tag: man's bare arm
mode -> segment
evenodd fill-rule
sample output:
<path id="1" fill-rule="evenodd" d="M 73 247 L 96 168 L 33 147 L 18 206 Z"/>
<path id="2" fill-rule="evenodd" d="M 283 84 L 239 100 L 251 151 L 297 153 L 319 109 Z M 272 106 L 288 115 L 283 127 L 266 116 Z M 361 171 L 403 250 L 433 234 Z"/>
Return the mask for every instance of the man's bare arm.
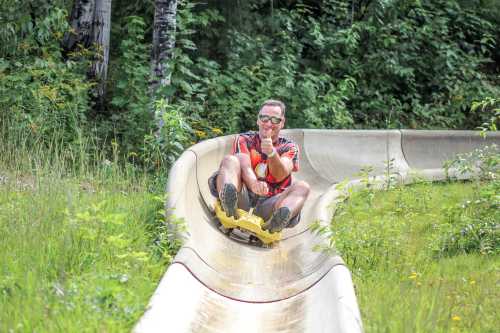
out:
<path id="1" fill-rule="evenodd" d="M 277 151 L 273 156 L 269 158 L 269 162 L 268 164 L 270 172 L 275 179 L 279 182 L 288 177 L 291 173 L 293 168 L 293 164 L 290 158 L 286 157 L 280 157 Z"/>
<path id="2" fill-rule="evenodd" d="M 242 153 L 239 153 L 235 156 L 240 160 L 241 174 L 244 183 L 247 187 L 249 189 L 253 192 L 259 195 L 266 195 L 268 191 L 267 183 L 262 181 L 258 180 L 252 168 L 251 163 L 250 157 L 246 154 Z"/>
<path id="3" fill-rule="evenodd" d="M 286 178 L 291 173 L 293 168 L 293 164 L 290 158 L 286 157 L 280 157 L 276 149 L 273 144 L 272 140 L 269 136 L 261 139 L 261 144 L 262 152 L 269 156 L 269 161 L 268 163 L 269 171 L 274 178 L 279 182 Z"/>

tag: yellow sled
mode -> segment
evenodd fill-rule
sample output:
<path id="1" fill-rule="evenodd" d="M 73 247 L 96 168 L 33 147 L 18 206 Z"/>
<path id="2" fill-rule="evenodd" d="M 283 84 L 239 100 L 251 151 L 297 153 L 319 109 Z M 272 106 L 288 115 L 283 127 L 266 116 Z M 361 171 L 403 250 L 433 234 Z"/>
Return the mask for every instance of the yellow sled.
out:
<path id="1" fill-rule="evenodd" d="M 269 245 L 277 241 L 281 240 L 282 233 L 280 232 L 270 233 L 269 231 L 261 229 L 265 221 L 260 217 L 251 213 L 241 209 L 237 209 L 238 219 L 232 217 L 228 217 L 221 207 L 219 199 L 215 204 L 215 212 L 218 219 L 224 228 L 229 231 L 240 231 L 247 235 L 256 237 L 265 245 Z M 237 239 L 243 240 L 241 236 Z"/>

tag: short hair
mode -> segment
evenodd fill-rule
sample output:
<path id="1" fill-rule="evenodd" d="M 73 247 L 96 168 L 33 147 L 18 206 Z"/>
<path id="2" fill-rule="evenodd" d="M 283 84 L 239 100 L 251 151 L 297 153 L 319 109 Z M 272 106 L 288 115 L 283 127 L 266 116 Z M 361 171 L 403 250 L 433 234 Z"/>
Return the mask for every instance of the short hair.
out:
<path id="1" fill-rule="evenodd" d="M 281 111 L 281 115 L 283 116 L 285 115 L 286 107 L 284 103 L 278 100 L 276 100 L 270 99 L 263 102 L 259 110 L 259 114 L 265 106 L 276 106 L 280 107 Z"/>

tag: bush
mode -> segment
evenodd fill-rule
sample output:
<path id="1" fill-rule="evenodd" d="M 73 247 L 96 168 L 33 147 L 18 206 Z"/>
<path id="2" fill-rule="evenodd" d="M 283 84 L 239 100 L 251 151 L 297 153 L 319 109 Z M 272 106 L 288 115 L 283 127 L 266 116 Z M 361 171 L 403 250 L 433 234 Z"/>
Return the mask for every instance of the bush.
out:
<path id="1" fill-rule="evenodd" d="M 447 168 L 451 166 L 456 167 L 460 173 L 470 172 L 475 173 L 475 190 L 474 197 L 449 210 L 447 216 L 449 223 L 449 233 L 442 238 L 440 254 L 447 255 L 476 252 L 483 254 L 500 254 L 500 180 L 500 170 L 499 166 L 500 158 L 496 144 L 488 147 L 477 149 L 467 154 L 460 154 L 453 160 L 445 164 Z"/>
<path id="2" fill-rule="evenodd" d="M 454 255 L 462 253 L 470 253 L 474 252 L 494 255 L 500 253 L 500 199 L 498 193 L 500 193 L 500 181 L 496 179 L 485 185 L 481 184 L 477 194 L 478 196 L 472 200 L 467 200 L 450 211 L 448 217 L 450 224 L 450 232 L 442 239 L 441 253 L 445 255 Z"/>
<path id="3" fill-rule="evenodd" d="M 126 25 L 125 34 L 121 42 L 120 47 L 121 56 L 113 70 L 116 83 L 114 86 L 113 97 L 111 101 L 114 111 L 111 116 L 112 124 L 112 131 L 126 151 L 133 152 L 137 152 L 138 148 L 142 145 L 145 135 L 149 134 L 155 128 L 154 119 L 154 114 L 151 102 L 151 98 L 148 93 L 148 83 L 150 73 L 149 66 L 150 47 L 144 42 L 145 28 L 145 24 L 142 18 L 135 16 L 130 16 L 125 19 Z M 104 134 L 110 130 L 104 128 Z"/>
<path id="4" fill-rule="evenodd" d="M 156 101 L 155 107 L 156 117 L 159 121 L 161 126 L 158 132 L 146 135 L 144 141 L 144 145 L 140 153 L 140 159 L 146 163 L 146 167 L 150 169 L 163 170 L 164 168 L 168 169 L 182 153 L 192 140 L 192 129 L 186 121 L 181 108 L 177 106 L 169 104 L 164 98 Z"/>
<path id="5" fill-rule="evenodd" d="M 15 40 L 10 44 L 12 49 L 2 48 L 0 55 L 0 101 L 1 121 L 9 126 L 9 137 L 23 138 L 26 142 L 47 144 L 55 139 L 67 143 L 76 142 L 86 124 L 89 105 L 88 98 L 88 92 L 90 85 L 85 78 L 85 61 L 64 61 L 61 54 L 59 44 L 65 31 L 69 29 L 66 19 L 66 12 L 61 8 L 53 7 L 33 18 L 29 17 L 30 13 L 25 11 L 18 14 L 17 21 L 10 22 L 0 29 L 0 43 L 8 43 Z M 25 20 L 28 15 L 30 23 L 15 25 Z"/>
<path id="6" fill-rule="evenodd" d="M 234 132 L 254 126 L 254 113 L 263 100 L 272 97 L 284 100 L 288 107 L 287 120 L 290 127 L 341 128 L 349 127 L 368 128 L 474 128 L 482 124 L 484 118 L 470 107 L 472 101 L 500 94 L 494 73 L 485 71 L 485 64 L 489 63 L 495 48 L 495 34 L 498 30 L 481 7 L 468 6 L 459 1 L 439 1 L 430 2 L 412 1 L 373 1 L 366 4 L 347 1 L 323 1 L 321 7 L 311 3 L 297 2 L 276 4 L 271 15 L 264 15 L 269 5 L 263 2 L 253 2 L 235 10 L 244 14 L 238 23 L 230 22 L 214 26 L 209 33 L 202 32 L 192 38 L 211 39 L 223 48 L 217 66 L 211 66 L 209 82 L 204 91 L 203 114 L 209 117 L 212 126 L 220 126 L 227 131 Z M 214 58 L 208 49 L 189 54 L 193 64 L 199 63 L 201 54 Z M 201 77 L 206 77 L 198 71 L 194 71 Z"/>

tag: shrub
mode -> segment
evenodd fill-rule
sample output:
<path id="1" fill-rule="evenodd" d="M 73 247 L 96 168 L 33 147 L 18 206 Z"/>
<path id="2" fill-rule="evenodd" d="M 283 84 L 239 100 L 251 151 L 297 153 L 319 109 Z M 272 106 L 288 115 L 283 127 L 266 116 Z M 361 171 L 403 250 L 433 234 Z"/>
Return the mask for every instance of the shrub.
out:
<path id="1" fill-rule="evenodd" d="M 478 252 L 482 254 L 498 254 L 500 250 L 500 196 L 500 170 L 499 166 L 500 158 L 497 146 L 493 145 L 480 148 L 466 154 L 461 154 L 445 164 L 446 168 L 456 167 L 459 173 L 471 172 L 476 175 L 475 180 L 475 193 L 473 198 L 467 200 L 448 211 L 449 231 L 442 239 L 441 243 L 440 254 L 445 255 L 452 255 L 463 253 Z"/>
<path id="2" fill-rule="evenodd" d="M 26 142 L 47 144 L 55 138 L 66 143 L 76 142 L 86 124 L 88 107 L 88 92 L 90 85 L 85 79 L 85 61 L 63 61 L 59 45 L 64 32 L 69 28 L 66 19 L 66 12 L 56 6 L 37 16 L 31 17 L 29 12 L 20 11 L 20 17 L 14 17 L 19 21 L 8 22 L 5 27 L 0 28 L 0 43 L 8 43 L 12 48 L 1 48 L 0 59 L 0 95 L 1 121 L 9 125 L 9 137 L 22 137 Z M 27 18 L 30 20 L 24 24 L 18 24 Z"/>
<path id="3" fill-rule="evenodd" d="M 471 253 L 475 252 L 486 255 L 487 254 L 494 255 L 500 253 L 500 226 L 498 221 L 500 221 L 500 201 L 498 195 L 500 188 L 500 182 L 497 180 L 481 187 L 479 193 L 479 197 L 474 200 L 468 200 L 457 206 L 449 212 L 448 218 L 450 221 L 450 231 L 443 237 L 440 251 L 442 255 L 449 256 L 464 253 Z"/>
<path id="4" fill-rule="evenodd" d="M 129 152 L 136 151 L 143 142 L 145 136 L 155 128 L 154 119 L 154 114 L 151 103 L 151 98 L 148 93 L 148 80 L 150 75 L 149 66 L 150 47 L 144 42 L 145 28 L 144 20 L 140 17 L 132 16 L 125 18 L 126 25 L 125 34 L 120 44 L 121 57 L 113 69 L 116 82 L 113 92 L 113 97 L 111 101 L 114 111 L 111 117 L 114 135 L 118 138 L 122 147 Z M 104 128 L 105 134 L 109 129 Z"/>

